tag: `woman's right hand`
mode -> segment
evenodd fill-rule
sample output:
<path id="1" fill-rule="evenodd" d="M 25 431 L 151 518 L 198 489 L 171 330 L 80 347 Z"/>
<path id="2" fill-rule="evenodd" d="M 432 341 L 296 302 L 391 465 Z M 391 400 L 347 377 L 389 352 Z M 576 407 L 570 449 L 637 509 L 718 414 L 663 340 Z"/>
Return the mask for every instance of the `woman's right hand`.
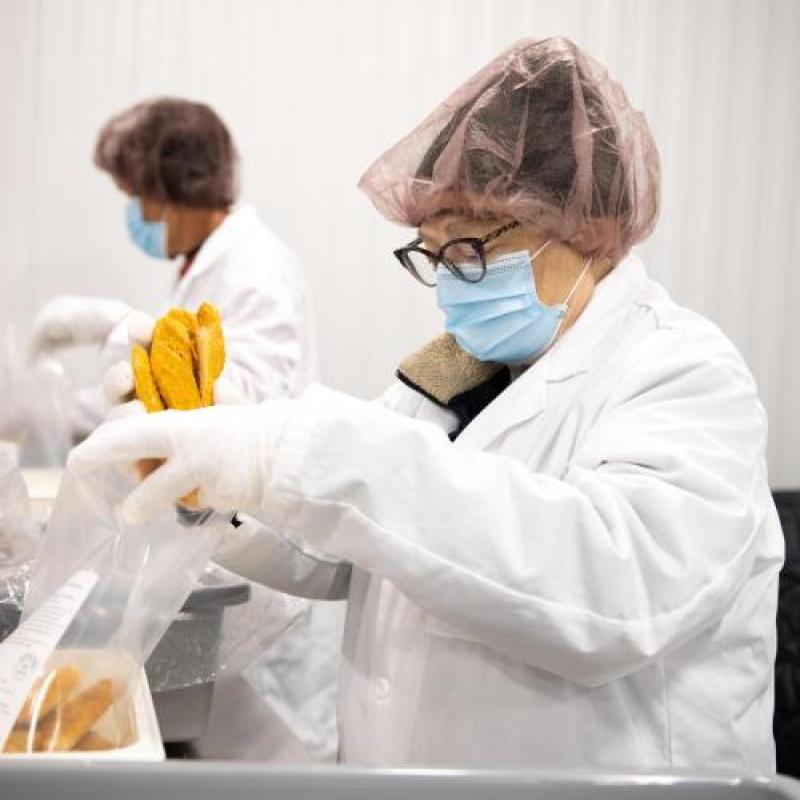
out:
<path id="1" fill-rule="evenodd" d="M 89 471 L 113 464 L 128 467 L 147 459 L 158 459 L 165 463 L 144 479 L 126 500 L 122 510 L 124 518 L 132 524 L 143 523 L 159 510 L 175 505 L 180 499 L 197 489 L 199 505 L 221 511 L 242 511 L 257 514 L 264 504 L 278 446 L 295 401 L 273 400 L 257 405 L 221 405 L 189 411 L 166 411 L 147 414 L 140 408 L 137 413 L 105 423 L 71 453 L 69 463 L 71 468 L 81 471 Z"/>

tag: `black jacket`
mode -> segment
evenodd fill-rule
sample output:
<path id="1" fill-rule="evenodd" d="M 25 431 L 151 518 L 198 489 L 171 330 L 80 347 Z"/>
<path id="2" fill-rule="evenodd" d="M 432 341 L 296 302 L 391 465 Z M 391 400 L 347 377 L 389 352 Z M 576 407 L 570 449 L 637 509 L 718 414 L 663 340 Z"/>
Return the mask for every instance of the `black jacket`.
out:
<path id="1" fill-rule="evenodd" d="M 785 774 L 800 777 L 800 492 L 773 492 L 783 528 L 786 546 L 786 558 L 780 577 L 777 622 L 778 639 L 775 672 L 775 709 L 773 726 L 776 745 L 778 771 Z"/>

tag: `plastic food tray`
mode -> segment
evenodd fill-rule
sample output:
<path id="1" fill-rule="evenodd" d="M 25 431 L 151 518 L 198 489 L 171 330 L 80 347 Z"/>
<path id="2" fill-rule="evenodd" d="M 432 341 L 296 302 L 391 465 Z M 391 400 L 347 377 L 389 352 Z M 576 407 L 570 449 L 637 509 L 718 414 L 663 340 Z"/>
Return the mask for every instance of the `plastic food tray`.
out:
<path id="1" fill-rule="evenodd" d="M 38 761 L 48 760 L 163 761 L 165 756 L 158 725 L 144 669 L 135 666 L 124 654 L 105 651 L 83 650 L 55 651 L 49 663 L 53 666 L 68 664 L 77 666 L 84 675 L 78 691 L 88 684 L 103 677 L 121 678 L 128 683 L 129 689 L 122 701 L 117 701 L 93 728 L 98 733 L 112 739 L 114 732 L 122 728 L 122 737 L 130 744 L 106 751 L 45 753 L 9 754 L 0 753 L 0 758 L 13 760 L 28 759 Z M 124 702 L 126 706 L 120 707 L 120 702 Z"/>

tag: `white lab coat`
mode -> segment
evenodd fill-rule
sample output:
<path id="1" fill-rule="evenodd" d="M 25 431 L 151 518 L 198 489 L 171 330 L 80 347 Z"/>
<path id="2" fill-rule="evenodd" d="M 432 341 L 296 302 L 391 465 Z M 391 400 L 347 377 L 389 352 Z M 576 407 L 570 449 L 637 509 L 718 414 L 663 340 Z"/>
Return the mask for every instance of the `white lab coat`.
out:
<path id="1" fill-rule="evenodd" d="M 177 284 L 170 298 L 169 306 L 179 306 L 195 310 L 203 301 L 211 301 L 219 310 L 224 326 L 226 342 L 226 360 L 225 375 L 251 400 L 258 401 L 270 397 L 296 396 L 314 376 L 316 368 L 308 298 L 303 275 L 293 254 L 259 219 L 251 206 L 242 206 L 231 213 L 203 244 L 188 272 Z"/>
<path id="2" fill-rule="evenodd" d="M 162 309 L 162 314 L 172 307 L 182 307 L 195 311 L 201 303 L 208 301 L 218 307 L 224 327 L 226 343 L 225 376 L 232 381 L 248 400 L 257 402 L 267 398 L 295 396 L 315 377 L 316 368 L 311 317 L 304 275 L 294 255 L 264 224 L 250 205 L 243 205 L 230 213 L 199 249 L 186 275 L 179 279 Z M 127 316 L 113 331 L 105 349 L 104 362 L 128 355 Z"/>
<path id="3" fill-rule="evenodd" d="M 218 556 L 223 565 L 291 592 L 348 597 L 339 711 L 341 759 L 348 762 L 392 766 L 413 764 L 601 769 L 716 769 L 767 774 L 775 769 L 771 731 L 777 578 L 784 552 L 781 530 L 769 492 L 764 457 L 767 422 L 752 379 L 736 349 L 715 326 L 672 302 L 632 256 L 607 277 L 574 327 L 477 417 L 452 444 L 445 434 L 455 426 L 454 416 L 399 383 L 376 405 L 315 386 L 302 395 L 284 433 L 261 520 L 229 536 Z M 303 556 L 309 546 L 330 554 L 328 562 Z"/>

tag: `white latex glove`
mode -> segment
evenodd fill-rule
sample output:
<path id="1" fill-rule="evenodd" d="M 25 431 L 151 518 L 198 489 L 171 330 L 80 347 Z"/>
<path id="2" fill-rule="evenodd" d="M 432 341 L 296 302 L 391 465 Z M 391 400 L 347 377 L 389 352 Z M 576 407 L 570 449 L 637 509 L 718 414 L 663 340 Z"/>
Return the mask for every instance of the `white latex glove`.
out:
<path id="1" fill-rule="evenodd" d="M 35 357 L 41 356 L 62 348 L 85 344 L 103 344 L 115 326 L 131 311 L 125 303 L 112 299 L 70 296 L 60 296 L 49 301 L 39 312 L 34 323 L 31 346 L 31 355 Z"/>
<path id="2" fill-rule="evenodd" d="M 144 312 L 138 311 L 133 311 L 128 315 L 127 326 L 128 344 L 139 344 L 149 349 L 152 338 L 154 328 L 156 322 L 155 318 Z"/>
<path id="3" fill-rule="evenodd" d="M 149 476 L 129 495 L 122 507 L 123 517 L 131 524 L 143 523 L 159 510 L 173 506 L 182 497 L 199 488 L 201 506 L 221 511 L 257 513 L 264 505 L 279 442 L 287 424 L 294 400 L 271 400 L 258 405 L 217 406 L 191 411 L 168 411 L 152 414 L 139 414 L 105 423 L 70 454 L 69 467 L 79 471 L 88 471 L 112 464 L 124 466 L 145 459 L 163 459 L 166 463 Z"/>

